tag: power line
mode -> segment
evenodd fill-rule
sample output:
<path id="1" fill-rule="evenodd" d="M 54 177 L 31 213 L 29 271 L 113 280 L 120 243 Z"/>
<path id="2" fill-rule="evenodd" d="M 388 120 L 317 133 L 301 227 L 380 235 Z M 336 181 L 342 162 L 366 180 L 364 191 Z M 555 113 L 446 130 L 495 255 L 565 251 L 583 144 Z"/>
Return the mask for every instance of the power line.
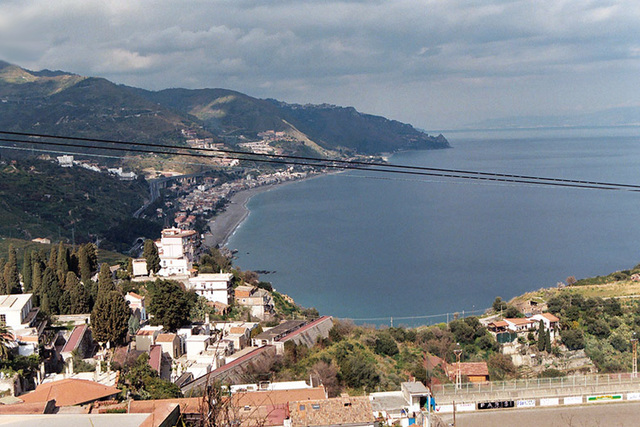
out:
<path id="1" fill-rule="evenodd" d="M 264 163 L 330 168 L 342 170 L 359 170 L 398 174 L 484 181 L 575 188 L 609 190 L 623 190 L 635 192 L 640 192 L 640 186 L 636 185 L 589 181 L 569 180 L 539 177 L 523 178 L 508 178 L 506 174 L 494 174 L 486 172 L 480 172 L 464 171 L 459 173 L 439 172 L 430 172 L 434 168 L 420 168 L 426 170 L 402 170 L 408 168 L 414 169 L 419 167 L 400 165 L 379 164 L 379 167 L 371 167 L 368 163 L 361 162 L 351 164 L 347 161 L 328 159 L 310 158 L 314 163 L 292 160 L 275 155 L 265 155 L 256 153 L 234 152 L 230 150 L 209 150 L 215 154 L 224 153 L 219 158 L 243 160 Z M 213 157 L 208 154 L 188 152 L 194 150 L 193 148 L 147 143 L 100 140 L 98 142 L 117 144 L 121 146 L 115 147 L 107 147 L 76 143 L 72 144 L 62 142 L 0 138 L 0 142 L 22 143 L 116 151 L 123 152 L 135 152 L 149 154 L 159 154 L 205 158 Z M 53 136 L 0 131 L 0 134 L 15 134 L 38 138 L 68 139 L 76 141 L 96 141 L 88 138 Z M 165 147 L 171 150 L 181 150 L 181 152 L 152 149 L 121 147 L 126 144 L 137 146 Z M 361 167 L 357 164 L 367 165 Z"/>
<path id="2" fill-rule="evenodd" d="M 206 148 L 202 147 L 185 147 L 173 145 L 93 138 L 77 137 L 32 133 L 5 131 L 0 130 L 0 134 L 23 136 L 37 138 L 45 138 L 89 142 L 96 142 L 112 144 L 175 149 L 226 154 L 257 157 L 262 158 L 283 159 L 300 160 L 347 165 L 366 166 L 435 172 L 471 175 L 494 177 L 567 183 L 586 185 L 607 186 L 640 189 L 640 185 L 613 183 L 597 181 L 544 177 L 529 175 L 498 173 L 457 169 L 440 168 L 406 165 L 394 165 L 376 162 L 366 162 L 353 160 L 331 159 L 301 156 L 259 153 L 249 153 L 235 150 Z"/>

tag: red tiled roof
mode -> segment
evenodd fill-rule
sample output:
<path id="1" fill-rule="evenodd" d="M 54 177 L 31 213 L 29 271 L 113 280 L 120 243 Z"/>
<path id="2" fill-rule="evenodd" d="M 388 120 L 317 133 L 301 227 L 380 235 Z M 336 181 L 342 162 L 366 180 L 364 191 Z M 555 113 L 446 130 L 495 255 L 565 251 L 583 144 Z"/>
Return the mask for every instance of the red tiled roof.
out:
<path id="1" fill-rule="evenodd" d="M 498 321 L 489 323 L 489 325 L 493 325 L 495 327 L 507 327 L 508 325 L 508 323 L 506 321 L 502 320 L 500 321 Z"/>
<path id="2" fill-rule="evenodd" d="M 236 406 L 240 407 L 249 406 L 253 407 L 275 405 L 286 404 L 293 401 L 317 400 L 326 398 L 326 392 L 323 385 L 318 387 L 301 389 L 279 390 L 258 391 L 250 392 L 238 392 L 233 395 L 233 401 Z"/>
<path id="3" fill-rule="evenodd" d="M 20 396 L 25 403 L 33 403 L 47 401 L 52 399 L 56 399 L 56 406 L 72 406 L 90 402 L 112 396 L 121 392 L 118 388 L 106 386 L 93 381 L 74 379 L 65 379 L 60 381 L 56 381 L 39 385 L 36 390 Z"/>
<path id="4" fill-rule="evenodd" d="M 150 367 L 160 373 L 161 369 L 162 353 L 162 347 L 159 345 L 151 345 L 149 352 L 149 363 Z"/>
<path id="5" fill-rule="evenodd" d="M 85 325 L 76 326 L 73 330 L 68 340 L 62 350 L 62 352 L 71 352 L 77 348 L 84 334 L 88 328 L 88 324 L 83 324 Z"/>
<path id="6" fill-rule="evenodd" d="M 486 362 L 465 362 L 460 364 L 461 374 L 469 376 L 488 376 L 489 374 L 488 367 Z M 456 365 L 454 364 L 451 368 L 455 369 Z"/>
<path id="7" fill-rule="evenodd" d="M 535 323 L 535 320 L 528 319 L 526 318 L 505 318 L 504 320 L 512 323 L 516 325 L 524 325 L 528 324 Z"/>
<path id="8" fill-rule="evenodd" d="M 547 313 L 542 313 L 541 315 L 551 322 L 559 322 L 559 318 L 554 315 L 550 313 L 546 312 Z"/>
<path id="9" fill-rule="evenodd" d="M 172 342 L 175 340 L 176 336 L 177 335 L 172 333 L 169 333 L 165 334 L 159 334 L 156 339 L 156 343 L 161 342 Z"/>
<path id="10" fill-rule="evenodd" d="M 232 334 L 243 334 L 246 332 L 246 328 L 244 327 L 232 327 L 229 329 L 229 333 Z"/>
<path id="11" fill-rule="evenodd" d="M 158 407 L 173 403 L 179 405 L 181 413 L 186 414 L 201 413 L 202 399 L 201 397 L 196 397 L 194 398 L 180 398 L 170 399 L 148 400 L 134 400 L 130 402 L 130 408 L 129 413 L 151 413 Z"/>

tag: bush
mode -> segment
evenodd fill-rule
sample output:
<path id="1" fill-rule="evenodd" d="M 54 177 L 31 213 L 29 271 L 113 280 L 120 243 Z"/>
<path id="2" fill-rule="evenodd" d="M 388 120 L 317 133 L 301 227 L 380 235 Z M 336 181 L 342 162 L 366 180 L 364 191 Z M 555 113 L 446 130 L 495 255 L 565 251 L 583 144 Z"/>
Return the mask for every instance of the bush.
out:
<path id="1" fill-rule="evenodd" d="M 570 350 L 576 350 L 585 348 L 585 343 L 584 336 L 582 331 L 578 329 L 573 329 L 571 330 L 565 330 L 561 331 L 561 337 L 562 341 L 566 347 Z"/>
<path id="2" fill-rule="evenodd" d="M 393 356 L 399 353 L 398 345 L 391 335 L 386 332 L 382 332 L 384 333 L 379 333 L 375 340 L 374 347 L 374 353 L 381 355 Z"/>
<path id="3" fill-rule="evenodd" d="M 563 377 L 567 375 L 566 373 L 558 370 L 554 368 L 550 368 L 541 372 L 538 376 L 538 378 L 550 378 Z"/>

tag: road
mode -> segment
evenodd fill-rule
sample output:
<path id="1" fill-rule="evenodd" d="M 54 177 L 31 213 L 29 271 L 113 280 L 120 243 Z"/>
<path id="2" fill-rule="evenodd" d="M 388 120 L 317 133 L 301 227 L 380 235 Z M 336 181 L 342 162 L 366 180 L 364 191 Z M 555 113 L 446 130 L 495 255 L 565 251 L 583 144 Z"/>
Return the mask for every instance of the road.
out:
<path id="1" fill-rule="evenodd" d="M 474 412 L 456 413 L 456 427 L 490 427 L 497 426 L 504 427 L 508 426 L 527 427 L 606 427 L 640 426 L 640 402 L 633 402 L 597 403 L 573 406 L 563 406 L 544 408 L 491 410 L 484 412 L 476 411 Z M 448 426 L 453 424 L 453 414 L 440 415 L 440 419 Z"/>

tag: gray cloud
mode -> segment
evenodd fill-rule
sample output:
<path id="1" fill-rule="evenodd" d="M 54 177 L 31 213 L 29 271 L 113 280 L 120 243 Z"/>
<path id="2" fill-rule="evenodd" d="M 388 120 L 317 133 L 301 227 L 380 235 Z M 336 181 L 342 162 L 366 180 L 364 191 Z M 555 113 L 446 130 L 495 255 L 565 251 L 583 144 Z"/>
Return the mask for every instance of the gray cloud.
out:
<path id="1" fill-rule="evenodd" d="M 326 102 L 355 106 L 361 110 L 411 122 L 419 126 L 446 127 L 506 114 L 562 113 L 583 107 L 588 98 L 582 94 L 594 87 L 609 88 L 592 109 L 640 103 L 640 91 L 635 83 L 640 62 L 640 6 L 634 1 L 464 1 L 416 0 L 374 1 L 227 0 L 176 2 L 167 0 L 98 2 L 77 0 L 25 0 L 0 3 L 0 58 L 33 69 L 61 69 L 81 74 L 103 76 L 116 82 L 154 89 L 169 87 L 227 87 L 260 97 L 273 97 L 293 102 Z M 571 87 L 568 98 L 559 99 L 558 86 Z"/>

